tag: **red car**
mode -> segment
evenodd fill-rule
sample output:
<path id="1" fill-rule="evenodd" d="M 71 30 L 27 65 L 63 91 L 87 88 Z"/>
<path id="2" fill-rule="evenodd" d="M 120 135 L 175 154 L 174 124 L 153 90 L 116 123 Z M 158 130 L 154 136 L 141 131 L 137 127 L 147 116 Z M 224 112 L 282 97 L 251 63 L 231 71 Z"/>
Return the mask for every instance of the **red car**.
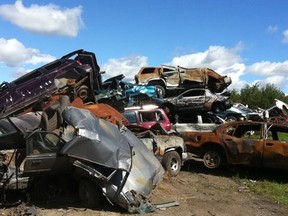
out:
<path id="1" fill-rule="evenodd" d="M 138 107 L 136 107 L 126 108 L 124 113 L 122 113 L 128 120 L 130 124 L 131 125 L 135 125 L 140 126 L 144 128 L 149 129 L 154 125 L 159 122 L 163 128 L 168 132 L 172 130 L 172 126 L 170 121 L 168 117 L 165 112 L 161 109 L 154 106 L 149 105 L 147 106 L 143 106 L 142 108 Z"/>

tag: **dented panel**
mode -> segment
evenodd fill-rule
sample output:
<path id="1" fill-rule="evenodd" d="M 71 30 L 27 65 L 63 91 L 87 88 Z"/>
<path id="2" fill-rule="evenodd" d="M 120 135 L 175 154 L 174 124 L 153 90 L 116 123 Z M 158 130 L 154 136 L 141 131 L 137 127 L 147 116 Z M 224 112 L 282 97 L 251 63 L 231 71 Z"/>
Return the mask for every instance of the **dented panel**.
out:
<path id="1" fill-rule="evenodd" d="M 282 124 L 263 122 L 240 121 L 238 122 L 231 122 L 225 123 L 219 126 L 212 132 L 185 132 L 181 133 L 188 150 L 193 153 L 201 157 L 205 156 L 205 153 L 212 150 L 218 152 L 224 156 L 228 164 L 248 164 L 250 165 L 284 169 L 288 169 L 288 126 Z M 225 162 L 224 158 L 221 159 Z"/>

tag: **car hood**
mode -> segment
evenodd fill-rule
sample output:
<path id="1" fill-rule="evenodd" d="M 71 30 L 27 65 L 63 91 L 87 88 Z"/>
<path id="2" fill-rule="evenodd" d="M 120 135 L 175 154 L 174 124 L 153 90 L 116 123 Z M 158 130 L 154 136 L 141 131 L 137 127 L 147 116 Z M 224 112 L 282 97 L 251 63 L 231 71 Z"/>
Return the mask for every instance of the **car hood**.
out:
<path id="1" fill-rule="evenodd" d="M 76 134 L 72 133 L 64 134 L 64 139 L 68 141 L 66 145 L 62 148 L 61 153 L 84 162 L 88 167 L 91 162 L 97 164 L 117 170 L 121 172 L 122 180 L 121 185 L 116 185 L 108 180 L 101 186 L 104 193 L 107 198 L 117 203 L 123 207 L 123 203 L 130 212 L 134 212 L 136 210 L 130 207 L 139 202 L 141 207 L 142 202 L 134 193 L 148 197 L 157 184 L 161 181 L 164 173 L 162 166 L 153 153 L 149 151 L 143 143 L 129 130 L 124 126 L 119 128 L 115 125 L 105 120 L 98 118 L 87 110 L 73 107 L 66 107 L 63 113 L 63 117 L 67 123 L 76 129 Z M 93 169 L 93 166 L 88 169 Z"/>
<path id="2" fill-rule="evenodd" d="M 76 129 L 77 135 L 76 137 L 72 136 L 70 141 L 65 145 L 61 151 L 62 154 L 66 154 L 74 157 L 79 158 L 86 160 L 109 167 L 116 169 L 122 169 L 128 172 L 131 166 L 131 158 L 132 152 L 131 148 L 129 144 L 119 131 L 117 127 L 107 121 L 96 117 L 89 111 L 84 109 L 80 109 L 73 107 L 67 107 L 63 112 L 63 117 L 68 124 L 73 126 Z"/>

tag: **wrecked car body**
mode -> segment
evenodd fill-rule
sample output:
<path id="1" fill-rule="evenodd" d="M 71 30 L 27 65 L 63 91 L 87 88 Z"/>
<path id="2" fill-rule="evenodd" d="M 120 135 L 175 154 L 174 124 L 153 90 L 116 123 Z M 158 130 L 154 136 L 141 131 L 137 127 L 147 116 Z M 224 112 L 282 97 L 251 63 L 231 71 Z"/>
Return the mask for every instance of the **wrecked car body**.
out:
<path id="1" fill-rule="evenodd" d="M 136 85 L 132 83 L 123 80 L 125 76 L 121 74 L 114 77 L 109 78 L 102 83 L 103 89 L 104 90 L 96 91 L 96 98 L 99 103 L 106 103 L 118 110 L 118 111 L 123 112 L 125 107 L 140 106 L 146 104 L 151 104 L 160 105 L 163 103 L 163 99 L 158 93 L 157 89 L 153 86 L 148 86 Z"/>
<path id="2" fill-rule="evenodd" d="M 156 157 L 161 163 L 164 168 L 167 172 L 169 176 L 177 176 L 179 173 L 184 162 L 188 160 L 189 158 L 183 138 L 178 136 L 173 133 L 169 133 L 162 127 L 160 123 L 157 123 L 148 129 L 137 125 L 129 125 L 127 126 L 144 144 L 151 152 L 153 152 Z"/>
<path id="3" fill-rule="evenodd" d="M 0 86 L 0 117 L 3 117 L 21 113 L 32 107 L 36 102 L 45 101 L 46 97 L 57 92 L 64 92 L 71 97 L 79 96 L 84 102 L 95 102 L 95 97 L 92 89 L 101 89 L 101 75 L 99 71 L 100 70 L 94 53 L 85 51 L 81 49 L 70 53 L 54 61 L 36 69 L 24 75 L 9 83 L 4 81 Z"/>
<path id="4" fill-rule="evenodd" d="M 42 129 L 43 122 L 43 112 L 28 113 L 23 115 L 35 116 L 33 119 L 20 117 L 13 117 L 15 121 L 11 121 L 10 117 L 0 120 L 0 134 L 1 150 L 14 149 L 22 155 L 14 158 L 15 171 L 11 176 L 19 179 L 29 176 L 28 185 L 31 190 L 32 197 L 36 198 L 54 198 L 61 195 L 64 186 L 73 179 L 78 184 L 79 197 L 84 206 L 92 208 L 99 203 L 99 197 L 102 194 L 110 201 L 131 212 L 139 212 L 143 205 L 147 207 L 147 198 L 155 186 L 161 181 L 164 171 L 160 163 L 135 135 L 124 126 L 118 127 L 105 120 L 98 118 L 88 110 L 69 106 L 61 108 L 63 124 L 53 130 L 47 131 Z M 9 189 L 11 178 L 3 178 L 8 175 L 2 175 L 2 187 Z M 11 170 L 8 165 L 6 173 Z M 54 124 L 53 120 L 47 124 Z"/>
<path id="5" fill-rule="evenodd" d="M 192 132 L 183 132 L 181 135 L 185 142 L 188 151 L 193 153 L 203 159 L 203 162 L 206 167 L 212 169 L 218 168 L 222 164 L 243 164 L 253 166 L 266 167 L 280 169 L 288 169 L 288 129 L 287 125 L 279 124 L 271 122 L 241 121 L 227 122 L 219 126 L 213 132 Z"/>
<path id="6" fill-rule="evenodd" d="M 197 88 L 199 89 L 190 89 L 182 93 L 175 97 L 167 98 L 164 99 L 164 103 L 161 106 L 168 115 L 173 117 L 178 113 L 188 112 L 195 111 L 212 111 L 216 113 L 223 111 L 231 107 L 232 105 L 230 101 L 230 92 L 217 93 L 213 93 L 208 89 Z M 170 121 L 174 123 L 176 119 L 170 119 Z"/>
<path id="7" fill-rule="evenodd" d="M 218 93 L 222 92 L 225 89 L 232 83 L 231 78 L 227 76 L 222 76 L 216 72 L 208 68 L 186 68 L 179 66 L 177 67 L 164 65 L 159 67 L 142 67 L 139 71 L 135 76 L 135 80 L 136 84 L 141 85 L 154 85 L 160 92 L 163 97 L 165 97 L 170 94 L 172 96 L 180 93 L 188 89 L 193 88 L 207 88 L 211 90 L 211 92 Z"/>
<path id="8" fill-rule="evenodd" d="M 148 106 L 136 107 L 132 107 L 126 108 L 124 112 L 122 113 L 125 118 L 129 121 L 129 125 L 136 125 L 144 128 L 149 129 L 158 123 L 168 132 L 172 130 L 172 125 L 168 117 L 164 111 L 164 110 L 152 105 L 146 105 Z"/>

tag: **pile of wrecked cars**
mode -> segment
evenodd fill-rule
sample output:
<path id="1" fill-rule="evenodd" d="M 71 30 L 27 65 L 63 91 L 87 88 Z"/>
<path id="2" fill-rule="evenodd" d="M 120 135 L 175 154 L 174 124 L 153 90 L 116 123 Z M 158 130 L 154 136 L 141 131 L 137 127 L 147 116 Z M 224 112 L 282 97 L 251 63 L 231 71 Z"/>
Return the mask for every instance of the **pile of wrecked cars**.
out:
<path id="1" fill-rule="evenodd" d="M 286 155 L 286 134 L 288 130 L 285 125 L 262 121 L 237 121 L 225 122 L 220 114 L 231 108 L 230 94 L 227 88 L 231 83 L 231 77 L 223 76 L 208 68 L 186 68 L 179 66 L 142 67 L 135 77 L 136 84 L 125 82 L 122 74 L 104 81 L 94 53 L 81 50 L 76 50 L 9 83 L 3 82 L 0 86 L 0 178 L 1 201 L 5 199 L 5 190 L 25 190 L 35 200 L 51 200 L 62 196 L 71 184 L 76 189 L 83 206 L 94 208 L 99 204 L 101 196 L 132 213 L 146 212 L 155 210 L 156 206 L 149 202 L 149 196 L 153 190 L 161 181 L 166 170 L 169 176 L 175 176 L 179 173 L 184 162 L 191 159 L 201 159 L 206 167 L 213 169 L 224 163 L 233 164 L 253 164 L 274 167 L 285 167 Z M 287 109 L 286 105 L 276 101 L 278 106 Z M 277 111 L 271 107 L 271 115 Z"/>

